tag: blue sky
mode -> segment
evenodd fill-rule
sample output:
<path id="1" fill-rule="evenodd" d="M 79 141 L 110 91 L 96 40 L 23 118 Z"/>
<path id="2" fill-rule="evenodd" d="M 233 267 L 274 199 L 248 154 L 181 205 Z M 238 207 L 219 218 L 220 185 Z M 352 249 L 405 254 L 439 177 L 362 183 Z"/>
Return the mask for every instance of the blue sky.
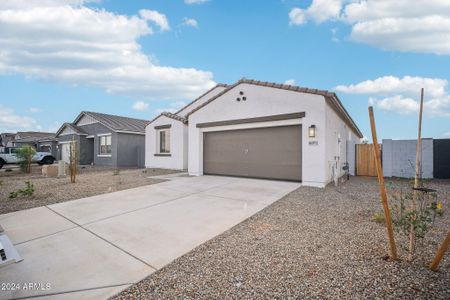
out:
<path id="1" fill-rule="evenodd" d="M 417 0 L 413 6 L 410 1 L 366 0 L 317 0 L 311 1 L 289 0 L 241 1 L 233 0 L 185 1 L 181 0 L 99 1 L 67 0 L 1 0 L 0 10 L 0 131 L 31 130 L 56 130 L 63 122 L 72 121 L 80 111 L 87 110 L 150 119 L 163 110 L 176 110 L 216 83 L 231 83 L 243 77 L 283 83 L 289 80 L 300 86 L 336 91 L 347 109 L 365 135 L 370 135 L 367 107 L 370 102 L 375 108 L 379 135 L 383 138 L 412 138 L 416 136 L 418 99 L 421 87 L 425 87 L 425 115 L 423 129 L 423 137 L 450 137 L 450 99 L 448 82 L 450 76 L 450 3 L 445 0 Z"/>

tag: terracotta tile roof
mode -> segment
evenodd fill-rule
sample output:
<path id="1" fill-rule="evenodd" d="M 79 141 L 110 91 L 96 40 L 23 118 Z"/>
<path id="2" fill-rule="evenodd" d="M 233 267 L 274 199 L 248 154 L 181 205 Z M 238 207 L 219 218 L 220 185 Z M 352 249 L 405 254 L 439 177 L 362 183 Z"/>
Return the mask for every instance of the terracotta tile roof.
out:
<path id="1" fill-rule="evenodd" d="M 361 132 L 355 123 L 346 110 L 337 96 L 334 92 L 330 92 L 326 90 L 312 89 L 303 87 L 281 84 L 270 82 L 260 81 L 243 78 L 234 84 L 229 86 L 224 90 L 207 101 L 197 107 L 187 114 L 186 117 L 187 118 L 192 114 L 210 103 L 216 99 L 220 97 L 232 89 L 241 84 L 249 84 L 292 91 L 297 92 L 320 95 L 325 97 L 325 98 L 330 105 L 336 112 L 344 121 L 354 132 L 358 137 L 362 138 L 363 136 Z"/>
<path id="2" fill-rule="evenodd" d="M 149 122 L 148 122 L 147 126 L 148 125 L 152 123 L 157 119 L 162 116 L 166 116 L 167 117 L 181 122 L 185 124 L 189 123 L 187 119 L 175 114 L 168 112 L 162 112 L 161 114 L 157 116 Z"/>

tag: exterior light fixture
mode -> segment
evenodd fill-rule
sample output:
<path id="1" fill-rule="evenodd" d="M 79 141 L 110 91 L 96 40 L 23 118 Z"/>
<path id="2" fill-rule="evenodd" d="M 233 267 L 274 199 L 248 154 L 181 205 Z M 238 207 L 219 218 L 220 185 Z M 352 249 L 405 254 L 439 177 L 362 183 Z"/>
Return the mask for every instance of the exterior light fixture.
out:
<path id="1" fill-rule="evenodd" d="M 315 125 L 311 125 L 309 128 L 309 137 L 311 138 L 315 138 L 316 136 L 316 127 Z"/>

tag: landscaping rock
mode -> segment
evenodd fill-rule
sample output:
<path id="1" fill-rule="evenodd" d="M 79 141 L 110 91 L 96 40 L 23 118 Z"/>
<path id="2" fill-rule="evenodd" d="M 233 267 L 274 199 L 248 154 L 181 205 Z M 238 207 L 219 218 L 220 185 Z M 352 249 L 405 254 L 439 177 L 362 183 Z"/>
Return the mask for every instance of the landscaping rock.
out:
<path id="1" fill-rule="evenodd" d="M 1 176 L 2 185 L 0 187 L 0 214 L 41 206 L 107 193 L 162 182 L 165 180 L 159 179 L 148 178 L 148 173 L 157 174 L 161 175 L 176 172 L 176 171 L 157 169 L 150 169 L 146 172 L 141 169 L 121 169 L 119 173 L 114 169 L 91 167 L 84 168 L 79 168 L 79 173 L 76 178 L 76 183 L 71 183 L 68 177 L 58 178 L 44 177 L 38 173 L 28 174 L 13 174 L 10 176 Z M 25 181 L 29 181 L 34 185 L 35 191 L 31 197 L 25 197 L 21 196 L 14 199 L 9 198 L 10 193 L 26 187 Z"/>
<path id="2" fill-rule="evenodd" d="M 449 207 L 450 181 L 432 181 L 429 185 L 439 191 L 446 211 L 442 217 L 437 217 L 434 227 L 418 249 L 416 260 L 411 263 L 405 262 L 406 251 L 400 247 L 406 240 L 396 231 L 397 243 L 402 260 L 395 262 L 384 259 L 389 252 L 385 226 L 372 220 L 373 214 L 382 211 L 378 191 L 378 186 L 375 178 L 355 177 L 339 188 L 330 185 L 325 189 L 301 187 L 257 214 L 178 259 L 152 275 L 117 295 L 114 299 L 450 299 L 450 253 L 442 260 L 439 272 L 431 272 L 427 268 L 439 244 L 450 227 L 450 216 Z"/>

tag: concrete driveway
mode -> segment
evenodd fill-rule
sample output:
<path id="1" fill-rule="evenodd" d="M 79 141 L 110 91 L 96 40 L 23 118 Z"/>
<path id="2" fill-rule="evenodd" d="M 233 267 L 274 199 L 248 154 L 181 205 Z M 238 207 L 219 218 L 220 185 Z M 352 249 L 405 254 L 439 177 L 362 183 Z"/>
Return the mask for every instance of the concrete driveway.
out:
<path id="1" fill-rule="evenodd" d="M 195 177 L 169 176 L 170 180 L 163 183 L 112 193 L 1 215 L 0 223 L 24 260 L 0 269 L 0 283 L 21 284 L 20 288 L 13 290 L 0 290 L 0 299 L 40 296 L 50 299 L 97 299 L 108 298 L 149 275 L 190 250 L 239 223 L 298 187 L 297 183 L 211 176 Z M 24 283 L 34 283 L 33 288 L 23 289 Z"/>

